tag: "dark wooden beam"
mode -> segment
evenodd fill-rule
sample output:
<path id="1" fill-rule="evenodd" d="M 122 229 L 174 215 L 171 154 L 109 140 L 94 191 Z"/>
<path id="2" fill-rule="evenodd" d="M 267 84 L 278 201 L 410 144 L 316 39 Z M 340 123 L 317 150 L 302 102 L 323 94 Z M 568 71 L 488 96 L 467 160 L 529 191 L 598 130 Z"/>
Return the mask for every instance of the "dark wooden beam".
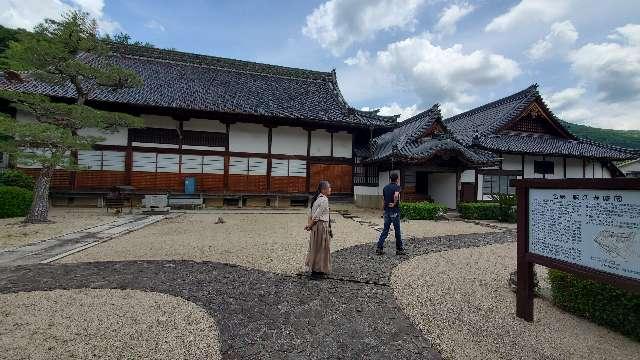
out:
<path id="1" fill-rule="evenodd" d="M 272 133 L 273 127 L 268 127 L 268 144 L 267 165 L 267 191 L 271 192 L 271 180 L 272 158 Z"/>
<path id="2" fill-rule="evenodd" d="M 311 166 L 310 159 L 311 135 L 311 131 L 313 130 L 307 130 L 307 145 L 306 166 L 306 192 L 308 193 L 310 192 L 310 188 Z"/>

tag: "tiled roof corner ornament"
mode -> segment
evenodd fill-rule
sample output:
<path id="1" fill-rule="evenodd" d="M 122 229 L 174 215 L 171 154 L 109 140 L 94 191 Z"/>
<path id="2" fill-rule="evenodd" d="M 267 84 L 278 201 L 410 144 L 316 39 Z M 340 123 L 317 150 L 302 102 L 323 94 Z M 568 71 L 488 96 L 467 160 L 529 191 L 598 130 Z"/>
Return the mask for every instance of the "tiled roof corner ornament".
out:
<path id="1" fill-rule="evenodd" d="M 20 73 L 17 72 L 9 69 L 5 69 L 3 72 L 6 79 L 11 83 L 21 83 L 25 82 L 25 80 Z"/>

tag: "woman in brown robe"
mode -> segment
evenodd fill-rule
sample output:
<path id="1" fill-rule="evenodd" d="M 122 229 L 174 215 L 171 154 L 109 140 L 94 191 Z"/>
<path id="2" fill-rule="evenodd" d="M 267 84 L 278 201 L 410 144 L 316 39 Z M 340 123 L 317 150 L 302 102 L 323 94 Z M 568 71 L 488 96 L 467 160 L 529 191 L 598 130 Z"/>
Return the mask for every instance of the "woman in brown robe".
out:
<path id="1" fill-rule="evenodd" d="M 309 249 L 305 263 L 306 268 L 310 271 L 312 279 L 319 279 L 331 270 L 330 255 L 331 230 L 328 197 L 331 193 L 331 187 L 328 181 L 320 181 L 316 195 L 312 198 L 309 215 L 308 222 L 304 229 L 310 232 L 310 236 Z"/>

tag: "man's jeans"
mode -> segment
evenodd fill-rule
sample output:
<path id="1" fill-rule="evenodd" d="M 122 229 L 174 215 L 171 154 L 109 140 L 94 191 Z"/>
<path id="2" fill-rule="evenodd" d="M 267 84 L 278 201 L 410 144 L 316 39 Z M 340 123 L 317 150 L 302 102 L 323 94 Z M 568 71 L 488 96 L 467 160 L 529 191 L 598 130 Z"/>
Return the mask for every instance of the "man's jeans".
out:
<path id="1" fill-rule="evenodd" d="M 403 249 L 403 243 L 401 238 L 400 223 L 400 216 L 398 211 L 385 210 L 384 215 L 384 227 L 379 239 L 377 246 L 379 249 L 383 249 L 385 240 L 388 235 L 390 228 L 391 224 L 393 223 L 395 233 L 396 245 L 396 249 L 399 250 Z"/>

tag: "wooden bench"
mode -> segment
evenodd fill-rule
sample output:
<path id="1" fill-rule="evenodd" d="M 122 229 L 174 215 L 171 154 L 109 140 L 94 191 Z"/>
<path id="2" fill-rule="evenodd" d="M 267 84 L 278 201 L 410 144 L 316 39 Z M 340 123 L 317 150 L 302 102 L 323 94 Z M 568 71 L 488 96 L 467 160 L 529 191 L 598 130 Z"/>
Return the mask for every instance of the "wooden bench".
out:
<path id="1" fill-rule="evenodd" d="M 184 195 L 170 195 L 169 200 L 169 207 L 190 207 L 193 209 L 200 209 L 204 207 L 204 200 L 201 194 L 188 195 L 186 194 Z"/>

